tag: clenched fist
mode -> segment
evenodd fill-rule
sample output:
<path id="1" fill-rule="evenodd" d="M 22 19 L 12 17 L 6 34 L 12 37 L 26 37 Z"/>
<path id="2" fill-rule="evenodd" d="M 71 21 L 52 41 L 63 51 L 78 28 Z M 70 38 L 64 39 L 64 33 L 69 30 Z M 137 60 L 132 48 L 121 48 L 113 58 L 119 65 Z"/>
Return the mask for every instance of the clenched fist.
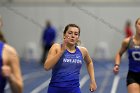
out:
<path id="1" fill-rule="evenodd" d="M 11 74 L 11 68 L 9 66 L 5 65 L 3 66 L 2 67 L 2 75 L 5 77 L 9 77 Z"/>

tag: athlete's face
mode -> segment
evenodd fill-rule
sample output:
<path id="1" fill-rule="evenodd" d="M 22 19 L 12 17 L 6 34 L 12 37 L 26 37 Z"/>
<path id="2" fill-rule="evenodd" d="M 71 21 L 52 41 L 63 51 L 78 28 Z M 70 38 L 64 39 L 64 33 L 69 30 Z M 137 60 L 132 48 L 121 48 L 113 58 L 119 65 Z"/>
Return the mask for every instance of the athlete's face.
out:
<path id="1" fill-rule="evenodd" d="M 79 38 L 79 29 L 76 27 L 69 27 L 65 35 L 64 36 L 65 39 L 67 39 L 69 44 L 75 45 L 77 42 Z"/>

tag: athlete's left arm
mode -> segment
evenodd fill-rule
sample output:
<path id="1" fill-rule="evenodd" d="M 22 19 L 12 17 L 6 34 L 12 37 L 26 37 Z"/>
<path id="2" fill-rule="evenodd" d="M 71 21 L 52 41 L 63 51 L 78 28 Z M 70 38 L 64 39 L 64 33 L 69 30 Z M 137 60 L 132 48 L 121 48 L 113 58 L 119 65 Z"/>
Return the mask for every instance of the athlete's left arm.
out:
<path id="1" fill-rule="evenodd" d="M 90 89 L 91 91 L 95 91 L 97 87 L 95 79 L 94 68 L 94 67 L 91 57 L 90 57 L 87 49 L 83 47 L 81 48 L 83 56 L 83 57 L 86 63 L 88 74 L 89 72 L 90 80 Z"/>
<path id="2" fill-rule="evenodd" d="M 22 93 L 23 91 L 23 84 L 21 72 L 20 67 L 19 58 L 17 53 L 15 49 L 12 47 L 8 45 L 6 45 L 4 49 L 5 52 L 8 58 L 8 62 L 9 64 L 8 63 L 7 69 L 9 65 L 10 69 L 9 72 L 8 71 L 6 78 L 7 76 L 8 81 L 9 81 L 12 92 L 13 93 Z"/>

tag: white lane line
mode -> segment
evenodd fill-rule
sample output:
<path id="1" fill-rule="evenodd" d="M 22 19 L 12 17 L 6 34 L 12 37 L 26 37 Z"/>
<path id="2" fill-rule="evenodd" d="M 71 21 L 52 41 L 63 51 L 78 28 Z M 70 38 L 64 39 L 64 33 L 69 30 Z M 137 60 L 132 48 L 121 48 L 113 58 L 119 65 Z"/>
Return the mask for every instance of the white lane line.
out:
<path id="1" fill-rule="evenodd" d="M 38 93 L 49 85 L 50 79 L 50 77 L 47 81 L 40 85 L 38 87 L 31 91 L 31 93 Z M 82 88 L 89 78 L 88 74 L 87 76 L 86 74 L 80 81 L 80 88 Z"/>
<path id="2" fill-rule="evenodd" d="M 37 77 L 44 75 L 44 73 L 47 71 L 42 70 L 44 71 L 33 72 L 29 74 L 24 75 L 23 78 L 24 82 L 26 79 Z"/>
<path id="3" fill-rule="evenodd" d="M 100 88 L 98 93 L 104 93 L 104 92 L 106 88 L 105 88 L 107 85 L 109 81 L 110 75 L 111 77 L 111 72 L 110 71 L 106 71 L 104 74 L 104 78 Z"/>
<path id="4" fill-rule="evenodd" d="M 23 81 L 24 81 L 31 78 L 39 77 L 43 75 L 45 75 L 43 74 L 47 71 L 41 70 L 43 71 L 34 72 L 24 75 L 23 76 Z M 9 84 L 8 82 L 5 88 L 5 90 L 9 89 L 10 87 L 9 88 Z"/>
<path id="5" fill-rule="evenodd" d="M 29 93 L 38 93 L 42 90 L 48 86 L 51 79 L 50 77 L 49 79 L 40 85 L 38 86 Z"/>
<path id="6" fill-rule="evenodd" d="M 88 74 L 84 76 L 80 81 L 80 88 L 82 88 L 89 78 Z"/>
<path id="7" fill-rule="evenodd" d="M 114 79 L 113 84 L 111 91 L 111 93 L 116 93 L 116 92 L 120 78 L 119 74 L 118 76 L 117 74 Z"/>

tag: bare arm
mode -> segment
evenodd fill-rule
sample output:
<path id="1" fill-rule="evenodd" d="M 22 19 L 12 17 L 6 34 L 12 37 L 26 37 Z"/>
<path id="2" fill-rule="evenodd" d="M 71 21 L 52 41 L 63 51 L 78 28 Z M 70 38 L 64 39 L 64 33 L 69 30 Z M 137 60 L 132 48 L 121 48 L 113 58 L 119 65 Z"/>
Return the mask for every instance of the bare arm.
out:
<path id="1" fill-rule="evenodd" d="M 113 70 L 116 75 L 119 71 L 119 67 L 121 60 L 121 58 L 124 53 L 127 49 L 129 40 L 131 39 L 129 38 L 125 39 L 124 39 L 122 43 L 121 47 L 117 53 L 115 59 L 115 64 Z"/>
<path id="2" fill-rule="evenodd" d="M 48 54 L 47 58 L 45 62 L 44 67 L 47 71 L 53 68 L 54 66 L 58 61 L 62 55 L 64 51 L 65 50 L 62 50 L 60 45 L 58 44 L 54 44 L 51 48 Z"/>
<path id="3" fill-rule="evenodd" d="M 9 64 L 4 64 L 3 68 L 1 69 L 3 69 L 3 73 L 6 78 L 7 76 L 7 79 L 9 82 L 12 92 L 13 93 L 22 93 L 23 91 L 23 84 L 21 72 L 20 67 L 18 54 L 17 54 L 15 49 L 7 45 L 5 45 L 4 50 L 4 55 L 3 55 L 4 57 L 8 63 Z"/>
<path id="4" fill-rule="evenodd" d="M 50 50 L 49 51 L 47 58 L 45 62 L 44 67 L 47 71 L 53 68 L 54 66 L 58 61 L 66 49 L 66 46 L 69 38 L 67 38 L 69 37 L 65 38 L 62 45 L 58 44 L 53 44 Z"/>
<path id="5" fill-rule="evenodd" d="M 96 90 L 97 86 L 96 84 L 94 72 L 94 68 L 92 60 L 90 57 L 88 52 L 86 48 L 81 49 L 83 50 L 84 59 L 86 63 L 88 74 L 89 72 L 90 80 L 90 89 L 92 92 Z"/>

